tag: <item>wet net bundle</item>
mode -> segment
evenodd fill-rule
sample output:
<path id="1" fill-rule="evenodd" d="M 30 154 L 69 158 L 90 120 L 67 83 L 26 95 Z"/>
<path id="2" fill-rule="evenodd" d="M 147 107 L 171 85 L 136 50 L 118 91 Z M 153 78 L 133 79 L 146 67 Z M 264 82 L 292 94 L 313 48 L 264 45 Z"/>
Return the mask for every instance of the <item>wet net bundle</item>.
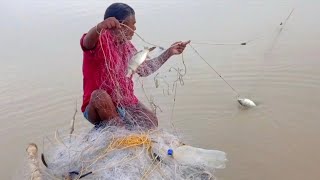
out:
<path id="1" fill-rule="evenodd" d="M 214 171 L 225 167 L 226 157 L 225 153 L 221 151 L 211 150 L 200 150 L 195 148 L 181 149 L 183 146 L 189 147 L 182 142 L 174 135 L 161 129 L 147 131 L 131 130 L 114 126 L 107 125 L 95 128 L 88 132 L 78 133 L 72 136 L 68 134 L 63 135 L 58 132 L 50 141 L 45 148 L 45 153 L 43 159 L 47 167 L 44 167 L 43 172 L 44 179 L 127 179 L 200 179 L 214 179 Z"/>

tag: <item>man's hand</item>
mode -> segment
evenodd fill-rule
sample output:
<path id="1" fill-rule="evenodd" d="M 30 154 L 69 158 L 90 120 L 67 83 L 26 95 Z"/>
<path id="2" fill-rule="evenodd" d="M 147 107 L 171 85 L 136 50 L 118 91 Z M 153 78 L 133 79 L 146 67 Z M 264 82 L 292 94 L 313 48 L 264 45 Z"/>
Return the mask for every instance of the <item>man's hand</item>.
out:
<path id="1" fill-rule="evenodd" d="M 100 32 L 101 32 L 102 29 L 107 29 L 120 28 L 120 23 L 117 19 L 113 17 L 110 17 L 106 19 L 98 24 L 97 25 L 97 31 Z"/>
<path id="2" fill-rule="evenodd" d="M 183 42 L 179 41 L 181 42 L 175 42 L 174 45 L 173 43 L 169 49 L 168 49 L 171 56 L 173 55 L 177 55 L 181 54 L 184 50 L 186 46 L 186 45 L 190 43 L 190 39 L 189 41 Z"/>
<path id="3" fill-rule="evenodd" d="M 120 28 L 120 24 L 118 20 L 117 19 L 113 17 L 109 17 L 92 28 L 90 30 L 85 37 L 84 40 L 83 44 L 84 48 L 88 50 L 92 49 L 96 46 L 97 40 L 98 42 L 100 32 L 104 29 Z"/>

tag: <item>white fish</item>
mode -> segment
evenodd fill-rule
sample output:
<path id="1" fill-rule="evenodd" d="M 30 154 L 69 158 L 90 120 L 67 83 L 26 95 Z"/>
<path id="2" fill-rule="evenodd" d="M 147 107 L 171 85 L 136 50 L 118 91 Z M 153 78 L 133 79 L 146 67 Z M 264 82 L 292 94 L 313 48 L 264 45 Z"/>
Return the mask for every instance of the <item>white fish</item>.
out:
<path id="1" fill-rule="evenodd" d="M 155 49 L 156 47 L 149 48 L 145 47 L 144 49 L 136 53 L 131 59 L 129 63 L 127 73 L 127 77 L 129 77 L 133 74 L 134 74 L 137 69 L 146 59 L 148 55 L 148 53 Z"/>
<path id="2" fill-rule="evenodd" d="M 238 101 L 242 106 L 249 107 L 255 107 L 256 105 L 252 100 L 245 98 L 239 98 Z"/>

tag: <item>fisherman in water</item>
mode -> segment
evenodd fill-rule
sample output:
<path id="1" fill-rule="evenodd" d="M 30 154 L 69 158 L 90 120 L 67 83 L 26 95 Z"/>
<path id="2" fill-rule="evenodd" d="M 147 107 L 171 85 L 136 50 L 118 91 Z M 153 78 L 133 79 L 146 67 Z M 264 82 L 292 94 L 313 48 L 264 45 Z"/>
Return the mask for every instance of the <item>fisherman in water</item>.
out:
<path id="1" fill-rule="evenodd" d="M 132 77 L 126 77 L 129 61 L 137 51 L 130 41 L 134 34 L 136 20 L 134 11 L 129 5 L 122 3 L 114 3 L 107 8 L 104 15 L 104 20 L 91 29 L 81 37 L 80 43 L 83 53 L 83 103 L 81 109 L 86 119 L 94 125 L 98 125 L 102 123 L 109 123 L 119 126 L 128 125 L 133 126 L 139 126 L 148 129 L 158 127 L 158 120 L 155 114 L 141 103 L 134 94 Z M 156 71 L 172 56 L 181 54 L 184 50 L 186 46 L 190 41 L 185 42 L 176 42 L 156 58 L 144 62 L 135 72 L 140 76 L 145 77 Z"/>

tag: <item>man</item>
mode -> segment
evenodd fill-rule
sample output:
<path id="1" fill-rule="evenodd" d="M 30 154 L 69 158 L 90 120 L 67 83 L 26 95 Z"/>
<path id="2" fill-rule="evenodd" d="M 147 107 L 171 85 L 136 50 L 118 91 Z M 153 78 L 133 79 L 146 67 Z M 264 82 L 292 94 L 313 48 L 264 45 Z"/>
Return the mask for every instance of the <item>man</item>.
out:
<path id="1" fill-rule="evenodd" d="M 134 94 L 132 77 L 126 77 L 129 59 L 136 53 L 136 50 L 130 41 L 134 34 L 136 20 L 134 11 L 129 5 L 122 3 L 113 3 L 105 10 L 104 20 L 98 24 L 82 36 L 80 43 L 83 51 L 83 103 L 81 109 L 86 119 L 94 125 L 104 122 L 112 121 L 121 126 L 122 125 L 140 126 L 148 129 L 158 127 L 158 121 L 154 113 L 145 107 L 137 98 Z M 186 46 L 189 42 L 178 42 L 174 44 L 158 57 L 145 62 L 137 69 L 137 73 L 141 76 L 148 76 L 160 68 L 171 56 L 181 54 L 184 50 Z"/>

